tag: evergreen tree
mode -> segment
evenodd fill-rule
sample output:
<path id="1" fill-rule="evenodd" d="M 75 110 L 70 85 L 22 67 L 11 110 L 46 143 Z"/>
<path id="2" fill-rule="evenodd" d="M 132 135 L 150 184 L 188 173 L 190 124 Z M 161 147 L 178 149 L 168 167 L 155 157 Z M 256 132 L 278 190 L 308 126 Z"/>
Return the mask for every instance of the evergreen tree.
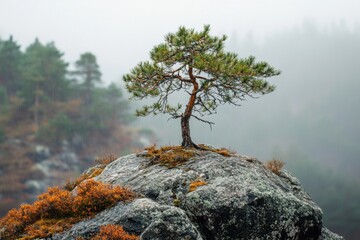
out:
<path id="1" fill-rule="evenodd" d="M 128 108 L 128 103 L 123 100 L 123 95 L 121 89 L 113 83 L 112 83 L 105 89 L 104 100 L 105 104 L 108 106 L 110 119 L 113 124 L 121 118 L 123 122 L 124 121 L 128 121 L 127 116 L 125 113 Z"/>
<path id="2" fill-rule="evenodd" d="M 56 101 L 63 101 L 67 98 L 69 90 L 69 82 L 66 78 L 67 69 L 67 65 L 62 58 L 63 54 L 55 47 L 54 43 L 51 43 L 44 45 L 37 40 L 27 48 L 22 61 L 22 73 L 23 77 L 22 90 L 22 96 L 24 97 L 26 106 L 31 108 L 33 112 L 35 126 L 38 127 L 40 122 L 40 115 L 42 114 L 43 118 L 46 119 L 49 112 L 53 110 L 50 104 Z"/>
<path id="3" fill-rule="evenodd" d="M 266 94 L 274 91 L 274 86 L 267 84 L 266 78 L 280 74 L 280 71 L 276 70 L 265 62 L 256 62 L 253 56 L 243 59 L 238 58 L 237 54 L 225 52 L 224 47 L 226 36 L 220 37 L 209 36 L 210 26 L 206 25 L 201 33 L 181 26 L 177 32 L 168 34 L 165 38 L 165 42 L 154 47 L 150 54 L 151 61 L 141 62 L 127 74 L 123 78 L 129 91 L 135 99 L 143 99 L 149 97 L 157 98 L 156 102 L 137 111 L 137 116 L 146 116 L 150 114 L 166 113 L 175 119 L 180 118 L 182 131 L 182 147 L 198 146 L 192 142 L 190 134 L 189 121 L 191 117 L 211 125 L 213 123 L 201 118 L 206 115 L 215 113 L 218 106 L 226 103 L 237 105 L 248 97 L 253 97 L 257 94 Z M 173 107 L 169 103 L 169 96 L 178 90 L 185 90 L 189 97 L 185 110 L 180 103 Z"/>
<path id="4" fill-rule="evenodd" d="M 96 88 L 94 95 L 92 104 L 93 112 L 93 119 L 95 119 L 99 122 L 99 126 L 108 126 L 113 125 L 115 121 L 118 121 L 122 106 L 121 105 L 122 101 L 123 102 L 121 98 L 122 94 L 119 88 L 115 84 L 111 84 L 106 88 Z"/>
<path id="5" fill-rule="evenodd" d="M 84 89 L 84 93 L 85 103 L 89 103 L 91 100 L 92 93 L 95 85 L 95 83 L 101 82 L 101 73 L 99 69 L 99 65 L 97 64 L 97 60 L 95 55 L 89 52 L 81 54 L 80 58 L 75 64 L 76 70 L 71 73 L 76 76 L 81 81 L 81 85 L 82 85 Z"/>
<path id="6" fill-rule="evenodd" d="M 14 95 L 19 88 L 20 74 L 20 64 L 22 53 L 21 55 L 20 46 L 14 41 L 11 35 L 8 40 L 4 41 L 0 41 L 0 86 L 3 86 L 6 91 L 7 95 Z"/>
<path id="7" fill-rule="evenodd" d="M 124 113 L 127 109 L 127 105 L 122 98 L 122 92 L 115 84 L 111 84 L 107 87 L 98 87 L 93 90 L 92 99 L 90 103 L 83 106 L 82 110 L 82 114 L 81 121 L 84 132 L 89 132 L 100 131 L 104 132 L 112 129 L 117 124 L 119 124 L 119 120 L 125 118 Z"/>

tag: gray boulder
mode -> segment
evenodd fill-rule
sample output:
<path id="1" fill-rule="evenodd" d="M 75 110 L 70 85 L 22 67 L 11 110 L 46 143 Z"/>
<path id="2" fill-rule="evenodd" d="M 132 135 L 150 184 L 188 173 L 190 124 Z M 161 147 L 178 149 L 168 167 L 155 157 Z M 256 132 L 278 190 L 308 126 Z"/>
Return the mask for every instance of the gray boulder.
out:
<path id="1" fill-rule="evenodd" d="M 43 161 L 47 159 L 51 156 L 51 152 L 49 148 L 45 146 L 41 145 L 35 145 L 34 147 L 33 145 L 33 149 L 31 152 L 27 153 L 27 156 L 35 162 L 39 162 Z"/>
<path id="2" fill-rule="evenodd" d="M 143 156 L 134 154 L 122 157 L 108 165 L 95 180 L 116 185 L 127 186 L 139 193 L 143 197 L 129 204 L 120 203 L 114 207 L 99 214 L 92 219 L 81 222 L 55 239 L 74 239 L 78 236 L 87 237 L 98 231 L 100 226 L 108 224 L 121 224 L 126 231 L 139 235 L 143 239 L 320 239 L 342 239 L 322 226 L 322 211 L 311 199 L 302 187 L 298 180 L 285 171 L 277 175 L 266 169 L 261 162 L 253 158 L 238 155 L 227 157 L 208 151 L 195 151 L 196 155 L 183 165 L 171 169 L 158 165 L 149 165 L 149 160 Z M 200 180 L 207 183 L 190 192 L 189 186 L 192 182 Z"/>
<path id="3" fill-rule="evenodd" d="M 75 239 L 80 236 L 85 237 L 90 237 L 98 232 L 101 226 L 109 224 L 119 224 L 126 230 L 137 235 L 141 235 L 141 239 L 198 239 L 202 239 L 200 234 L 191 222 L 185 212 L 181 209 L 173 206 L 161 205 L 147 198 L 140 198 L 128 204 L 120 203 L 113 207 L 102 212 L 93 218 L 79 223 L 73 226 L 70 230 L 52 237 L 52 239 L 64 240 Z"/>

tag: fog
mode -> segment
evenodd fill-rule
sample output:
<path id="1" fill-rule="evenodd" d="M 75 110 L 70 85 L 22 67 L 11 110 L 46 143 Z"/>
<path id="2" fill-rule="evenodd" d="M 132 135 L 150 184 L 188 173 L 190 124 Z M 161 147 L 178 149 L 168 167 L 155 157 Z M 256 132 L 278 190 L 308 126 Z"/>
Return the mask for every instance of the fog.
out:
<path id="1" fill-rule="evenodd" d="M 240 39 L 252 34 L 254 41 L 261 42 L 273 34 L 289 29 L 301 27 L 306 20 L 310 20 L 322 28 L 328 28 L 335 24 L 342 24 L 352 31 L 359 27 L 360 17 L 357 11 L 360 2 L 354 0 L 336 1 L 314 1 L 306 0 L 288 1 L 284 0 L 268 1 L 239 1 L 229 0 L 221 1 L 187 0 L 179 2 L 162 0 L 148 1 L 144 0 L 138 1 L 93 0 L 79 1 L 64 0 L 60 1 L 50 0 L 0 0 L 0 34 L 3 39 L 12 34 L 22 46 L 27 46 L 37 37 L 44 42 L 54 41 L 59 49 L 64 51 L 66 59 L 70 62 L 74 62 L 82 52 L 90 51 L 96 54 L 103 73 L 104 79 L 108 81 L 120 81 L 122 75 L 140 61 L 146 59 L 151 48 L 162 41 L 165 34 L 174 31 L 181 25 L 199 29 L 205 24 L 210 24 L 212 28 L 212 34 L 219 35 L 225 34 L 229 36 L 236 34 Z"/>
<path id="2" fill-rule="evenodd" d="M 358 93 L 360 74 L 358 70 L 360 61 L 360 2 L 354 0 L 338 1 L 290 1 L 286 0 L 262 1 L 205 1 L 201 0 L 169 1 L 162 0 L 146 1 L 103 1 L 89 0 L 85 1 L 15 0 L 0 0 L 0 38 L 6 39 L 12 34 L 21 46 L 27 46 L 37 38 L 44 42 L 54 42 L 63 53 L 67 62 L 74 63 L 81 53 L 88 51 L 96 54 L 105 81 L 123 84 L 121 77 L 139 62 L 149 59 L 149 52 L 154 45 L 161 43 L 167 33 L 176 31 L 180 25 L 200 30 L 204 24 L 211 24 L 211 35 L 228 35 L 226 49 L 237 53 L 241 57 L 252 55 L 283 71 L 280 76 L 268 80 L 277 87 L 274 92 L 256 99 L 249 99 L 243 102 L 241 107 L 231 106 L 219 106 L 217 114 L 206 119 L 216 123 L 212 128 L 193 119 L 190 124 L 194 142 L 229 148 L 240 154 L 254 156 L 263 161 L 279 157 L 287 163 L 285 167 L 298 177 L 320 207 L 329 209 L 338 205 L 346 205 L 348 201 L 358 202 L 349 186 L 359 190 L 360 150 L 360 98 Z M 151 129 L 157 136 L 159 145 L 181 143 L 180 124 L 179 120 L 168 120 L 169 116 L 140 118 L 133 123 L 134 127 Z M 341 217 L 325 211 L 325 222 L 332 229 L 354 239 L 360 235 L 360 218 Z M 345 197 L 337 200 L 338 191 L 317 191 L 335 185 L 339 188 L 346 189 Z M 360 211 L 359 203 L 348 207 L 346 211 Z M 351 225 L 349 232 L 341 232 L 345 225 Z M 177 95 L 175 101 L 184 101 L 183 95 Z M 132 103 L 134 108 L 142 103 Z M 333 199 L 330 203 L 325 198 Z"/>

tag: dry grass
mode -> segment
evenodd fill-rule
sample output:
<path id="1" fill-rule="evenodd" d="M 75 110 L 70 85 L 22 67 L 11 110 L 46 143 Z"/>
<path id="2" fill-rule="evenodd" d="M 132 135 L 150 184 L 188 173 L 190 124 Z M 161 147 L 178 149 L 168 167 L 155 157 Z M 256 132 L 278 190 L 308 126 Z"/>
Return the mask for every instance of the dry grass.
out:
<path id="1" fill-rule="evenodd" d="M 113 154 L 106 154 L 101 156 L 100 156 L 95 159 L 95 163 L 99 164 L 103 164 L 107 165 L 117 159 L 119 158 L 117 157 Z"/>
<path id="2" fill-rule="evenodd" d="M 208 146 L 203 144 L 199 144 L 200 149 L 181 147 L 183 146 L 164 146 L 157 149 L 155 144 L 144 149 L 148 152 L 144 156 L 150 159 L 150 164 L 158 164 L 172 168 L 183 164 L 196 155 L 201 153 L 201 151 L 211 151 L 222 155 L 228 157 L 233 155 L 235 153 L 225 148 L 221 148 L 219 149 Z"/>
<path id="3" fill-rule="evenodd" d="M 93 178 L 101 174 L 106 166 L 118 158 L 113 154 L 107 154 L 100 157 L 96 157 L 95 161 L 98 165 L 99 163 L 98 167 L 95 167 L 91 168 L 89 172 L 87 173 L 82 174 L 81 176 L 76 179 L 72 181 L 73 180 L 68 179 L 63 187 L 66 190 L 71 191 L 78 185 L 82 182 L 89 179 Z"/>
<path id="4" fill-rule="evenodd" d="M 124 231 L 122 227 L 118 225 L 105 225 L 100 228 L 100 232 L 94 237 L 90 239 L 93 240 L 136 240 L 141 239 L 137 236 L 128 234 L 126 231 Z"/>
<path id="5" fill-rule="evenodd" d="M 281 160 L 276 159 L 272 159 L 272 160 L 265 162 L 265 167 L 269 170 L 278 175 L 279 175 L 282 169 L 285 164 L 285 162 Z"/>
<path id="6" fill-rule="evenodd" d="M 95 177 L 101 174 L 104 169 L 105 168 L 101 168 L 93 167 L 90 172 L 85 174 L 83 174 L 79 177 L 76 180 L 72 181 L 68 179 L 63 187 L 66 190 L 71 191 L 78 185 L 84 181 Z"/>
<path id="7" fill-rule="evenodd" d="M 156 145 L 155 145 L 148 147 L 144 149 L 147 150 L 145 157 L 149 158 L 151 162 L 151 164 L 158 164 L 166 166 L 170 168 L 172 168 L 182 164 L 189 160 L 191 157 L 195 156 L 195 152 L 194 149 L 188 148 L 184 148 L 180 146 L 164 146 L 158 149 L 157 150 Z"/>
<path id="8" fill-rule="evenodd" d="M 196 180 L 192 182 L 191 182 L 189 186 L 189 190 L 187 191 L 191 192 L 195 191 L 199 186 L 207 185 L 207 182 L 206 182 L 202 180 Z"/>
<path id="9" fill-rule="evenodd" d="M 77 187 L 77 192 L 75 195 L 68 191 L 57 187 L 49 188 L 47 192 L 39 196 L 37 201 L 31 205 L 29 204 L 22 205 L 19 209 L 11 209 L 6 216 L 0 220 L 0 229 L 4 229 L 0 234 L 0 239 L 7 240 L 20 238 L 21 239 L 30 239 L 51 237 L 54 233 L 61 232 L 71 227 L 71 225 L 85 218 L 90 217 L 99 212 L 114 205 L 120 201 L 132 201 L 137 196 L 131 190 L 124 188 L 118 186 L 114 187 L 108 184 L 104 184 L 91 179 L 81 183 Z"/>
<path id="10" fill-rule="evenodd" d="M 67 218 L 65 219 L 41 219 L 30 225 L 25 228 L 25 232 L 29 235 L 19 238 L 23 240 L 32 239 L 35 237 L 40 238 L 45 238 L 55 233 L 59 233 L 71 228 L 72 225 L 79 221 L 79 219 L 77 218 Z"/>
<path id="11" fill-rule="evenodd" d="M 203 150 L 211 151 L 219 154 L 223 156 L 229 157 L 234 155 L 235 153 L 235 152 L 225 148 L 214 148 L 210 146 L 202 144 L 197 145 Z"/>

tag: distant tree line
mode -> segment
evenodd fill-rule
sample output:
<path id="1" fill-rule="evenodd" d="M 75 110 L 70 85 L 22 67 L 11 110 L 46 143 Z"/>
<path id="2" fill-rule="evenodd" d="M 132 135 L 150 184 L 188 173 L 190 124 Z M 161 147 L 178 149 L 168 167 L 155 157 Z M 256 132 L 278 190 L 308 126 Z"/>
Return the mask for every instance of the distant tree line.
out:
<path id="1" fill-rule="evenodd" d="M 95 55 L 89 52 L 81 54 L 72 71 L 69 70 L 69 65 L 63 58 L 63 53 L 59 51 L 53 42 L 43 44 L 37 39 L 22 52 L 20 45 L 10 36 L 7 40 L 0 40 L 0 143 L 8 137 L 16 137 L 17 128 L 22 127 L 21 134 L 33 134 L 38 141 L 45 141 L 52 144 L 56 144 L 63 140 L 69 140 L 76 136 L 84 137 L 95 132 L 107 133 L 116 124 L 120 121 L 122 115 L 126 112 L 127 104 L 122 98 L 122 91 L 114 84 L 105 87 L 102 83 L 100 69 Z"/>

